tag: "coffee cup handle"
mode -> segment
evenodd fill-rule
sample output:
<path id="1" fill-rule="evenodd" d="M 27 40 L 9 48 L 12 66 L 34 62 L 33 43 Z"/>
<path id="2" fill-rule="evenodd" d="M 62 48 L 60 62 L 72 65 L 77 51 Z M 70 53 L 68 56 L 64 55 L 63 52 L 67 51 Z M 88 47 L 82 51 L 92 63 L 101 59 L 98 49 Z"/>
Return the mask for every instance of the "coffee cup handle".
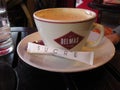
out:
<path id="1" fill-rule="evenodd" d="M 96 39 L 98 40 L 92 41 L 87 41 L 86 45 L 84 46 L 90 47 L 94 47 L 98 45 L 102 40 L 104 36 L 104 26 L 96 23 L 94 23 L 92 29 L 92 30 L 97 29 L 100 31 L 100 34 L 98 38 Z"/>

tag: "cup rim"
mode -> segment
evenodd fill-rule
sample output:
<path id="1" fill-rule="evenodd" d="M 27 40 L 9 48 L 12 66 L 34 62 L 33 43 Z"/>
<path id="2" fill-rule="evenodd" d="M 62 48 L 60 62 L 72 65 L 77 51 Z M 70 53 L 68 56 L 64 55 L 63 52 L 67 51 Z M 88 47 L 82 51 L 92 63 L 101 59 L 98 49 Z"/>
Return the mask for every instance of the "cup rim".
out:
<path id="1" fill-rule="evenodd" d="M 86 22 L 92 20 L 94 20 L 96 17 L 96 13 L 94 11 L 86 9 L 78 8 L 46 8 L 48 9 L 43 9 L 35 11 L 33 14 L 34 19 L 39 21 L 51 23 L 79 23 Z M 87 12 L 87 11 L 92 13 L 93 17 L 89 18 L 85 20 L 54 20 L 42 18 L 35 15 L 37 12 L 40 12 L 44 10 L 48 10 L 49 9 L 71 9 L 84 10 Z"/>

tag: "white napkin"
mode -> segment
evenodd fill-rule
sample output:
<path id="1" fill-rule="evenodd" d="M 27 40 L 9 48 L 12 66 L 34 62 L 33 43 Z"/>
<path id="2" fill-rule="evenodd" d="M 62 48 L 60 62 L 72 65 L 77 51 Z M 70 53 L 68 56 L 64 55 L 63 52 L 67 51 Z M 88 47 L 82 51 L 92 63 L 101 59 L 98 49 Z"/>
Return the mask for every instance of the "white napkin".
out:
<path id="1" fill-rule="evenodd" d="M 37 44 L 30 42 L 28 42 L 27 52 L 29 53 L 44 54 L 50 54 L 61 57 L 73 60 L 75 60 L 91 65 L 93 65 L 94 57 L 94 52 L 90 51 L 91 52 L 81 52 L 83 51 L 77 52 L 73 52 L 66 50 L 59 49 L 57 48 L 49 47 L 42 45 Z"/>

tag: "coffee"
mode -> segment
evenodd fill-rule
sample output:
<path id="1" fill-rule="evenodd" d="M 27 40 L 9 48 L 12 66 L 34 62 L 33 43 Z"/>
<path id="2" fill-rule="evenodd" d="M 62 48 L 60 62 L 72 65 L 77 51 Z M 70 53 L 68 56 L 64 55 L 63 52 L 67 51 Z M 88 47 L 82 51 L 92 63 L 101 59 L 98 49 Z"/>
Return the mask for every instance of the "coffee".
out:
<path id="1" fill-rule="evenodd" d="M 50 9 L 42 10 L 40 11 L 35 13 L 36 16 L 43 19 L 56 20 L 58 20 L 67 21 L 65 20 L 70 21 L 74 21 L 78 20 L 81 21 L 91 19 L 92 19 L 94 15 L 95 18 L 95 14 L 91 12 L 88 10 L 86 10 L 86 11 L 82 9 L 71 8 L 67 9 L 69 8 L 56 8 L 52 9 L 54 8 Z"/>

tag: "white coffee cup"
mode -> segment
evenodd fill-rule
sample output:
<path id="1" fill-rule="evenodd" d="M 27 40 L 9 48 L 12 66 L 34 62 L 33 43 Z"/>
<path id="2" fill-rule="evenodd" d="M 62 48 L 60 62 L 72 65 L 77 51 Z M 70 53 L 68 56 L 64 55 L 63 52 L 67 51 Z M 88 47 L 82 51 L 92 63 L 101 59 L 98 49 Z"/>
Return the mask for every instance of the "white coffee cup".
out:
<path id="1" fill-rule="evenodd" d="M 86 9 L 72 8 L 47 8 L 49 9 L 44 9 L 36 11 L 33 15 L 36 26 L 41 37 L 46 46 L 52 47 L 69 50 L 74 51 L 80 51 L 83 46 L 87 44 L 87 46 L 92 47 L 94 47 L 98 45 L 101 41 L 104 35 L 104 27 L 102 25 L 94 23 L 96 18 L 96 13 L 95 13 L 92 11 Z M 100 30 L 100 34 L 98 39 L 93 43 L 92 44 L 87 42 L 87 40 L 91 30 L 95 29 L 93 28 L 96 28 Z"/>

